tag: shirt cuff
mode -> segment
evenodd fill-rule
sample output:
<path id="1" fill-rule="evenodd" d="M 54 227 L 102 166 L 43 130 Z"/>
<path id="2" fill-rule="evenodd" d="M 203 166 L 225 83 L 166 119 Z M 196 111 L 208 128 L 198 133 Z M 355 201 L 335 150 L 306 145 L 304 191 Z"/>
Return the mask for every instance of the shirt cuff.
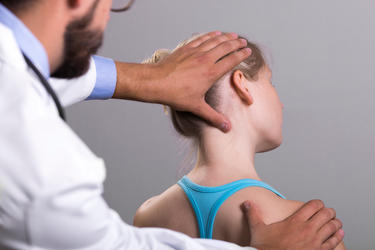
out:
<path id="1" fill-rule="evenodd" d="M 96 73 L 96 80 L 95 85 L 93 90 L 86 100 L 101 99 L 108 99 L 112 97 L 114 93 L 116 85 L 117 77 L 117 73 L 115 64 L 112 59 L 94 55 L 93 58 L 95 63 Z"/>

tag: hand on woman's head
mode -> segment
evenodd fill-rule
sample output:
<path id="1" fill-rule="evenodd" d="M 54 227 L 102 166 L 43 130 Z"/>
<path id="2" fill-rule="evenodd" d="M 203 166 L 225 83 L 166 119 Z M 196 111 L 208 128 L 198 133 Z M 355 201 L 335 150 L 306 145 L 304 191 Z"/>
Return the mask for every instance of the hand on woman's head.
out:
<path id="1" fill-rule="evenodd" d="M 259 146 L 258 151 L 265 151 L 281 144 L 281 120 L 277 105 L 280 104 L 277 95 L 270 82 L 270 71 L 266 63 L 262 53 L 258 46 L 250 42 L 245 39 L 247 43 L 246 47 L 251 49 L 251 55 L 245 59 L 215 83 L 206 93 L 204 98 L 207 104 L 213 109 L 223 114 L 231 121 L 232 127 L 239 123 L 249 122 L 249 128 L 254 129 L 259 135 Z M 180 111 L 170 108 L 171 118 L 175 129 L 183 136 L 199 140 L 202 135 L 203 129 L 210 125 L 204 120 L 192 113 L 188 112 Z M 145 63 L 157 63 L 161 61 L 174 51 L 166 50 L 157 50 L 151 58 L 146 60 Z M 246 108 L 247 117 L 241 116 L 241 119 L 234 120 L 234 114 L 240 109 Z M 179 44 L 175 50 L 192 41 L 200 35 L 191 38 Z M 237 99 L 230 99 L 229 94 L 234 95 Z M 218 63 L 231 54 L 219 59 Z M 236 106 L 235 110 L 229 110 Z"/>

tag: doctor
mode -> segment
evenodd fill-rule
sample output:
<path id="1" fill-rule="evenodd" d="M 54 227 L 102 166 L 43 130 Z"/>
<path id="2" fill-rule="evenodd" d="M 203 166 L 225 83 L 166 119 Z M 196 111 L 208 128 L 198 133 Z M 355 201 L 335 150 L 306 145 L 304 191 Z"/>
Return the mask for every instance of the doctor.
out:
<path id="1" fill-rule="evenodd" d="M 219 32 L 208 33 L 177 51 L 160 64 L 154 66 L 116 62 L 110 59 L 95 56 L 91 57 L 101 45 L 102 35 L 107 23 L 112 0 L 0 0 L 0 249 L 91 249 L 105 250 L 124 249 L 243 249 L 237 246 L 220 241 L 192 239 L 179 233 L 157 228 L 139 229 L 124 223 L 116 212 L 110 209 L 102 197 L 105 170 L 103 160 L 94 155 L 65 122 L 63 107 L 88 99 L 118 98 L 165 104 L 193 112 L 225 132 L 230 129 L 230 124 L 225 117 L 211 109 L 204 101 L 204 94 L 213 82 L 249 55 L 250 51 L 241 48 L 245 45 L 235 34 L 224 35 Z M 315 200 L 308 203 L 294 215 L 282 222 L 265 226 L 256 211 L 256 206 L 245 202 L 243 208 L 248 219 L 252 237 L 251 245 L 260 249 L 333 249 L 343 238 L 342 224 L 335 216 L 335 210 L 324 207 L 322 202 Z M 231 54 L 219 63 L 214 63 L 226 54 Z"/>

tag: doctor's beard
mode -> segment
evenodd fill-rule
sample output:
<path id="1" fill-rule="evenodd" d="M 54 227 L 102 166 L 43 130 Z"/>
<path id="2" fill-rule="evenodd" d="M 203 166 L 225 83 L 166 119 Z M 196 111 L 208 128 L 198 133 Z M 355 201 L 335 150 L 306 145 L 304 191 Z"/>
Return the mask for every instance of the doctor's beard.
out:
<path id="1" fill-rule="evenodd" d="M 92 22 L 98 1 L 95 1 L 89 12 L 83 17 L 81 19 L 72 21 L 67 27 L 64 36 L 64 48 L 62 64 L 58 67 L 56 71 L 52 73 L 52 77 L 69 79 L 81 76 L 86 73 L 89 68 L 91 55 L 96 53 L 99 48 L 101 47 L 103 38 L 103 31 L 99 30 L 91 30 L 88 28 Z"/>

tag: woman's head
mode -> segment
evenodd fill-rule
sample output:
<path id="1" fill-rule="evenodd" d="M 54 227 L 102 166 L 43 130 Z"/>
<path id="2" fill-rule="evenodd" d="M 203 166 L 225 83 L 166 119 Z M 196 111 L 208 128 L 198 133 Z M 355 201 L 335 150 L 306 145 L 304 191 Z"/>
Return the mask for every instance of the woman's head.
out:
<path id="1" fill-rule="evenodd" d="M 282 116 L 281 111 L 282 105 L 279 100 L 275 90 L 271 84 L 271 72 L 266 63 L 262 52 L 256 44 L 250 42 L 244 38 L 247 42 L 247 47 L 252 50 L 251 55 L 216 82 L 207 92 L 205 96 L 205 100 L 211 107 L 227 116 L 231 121 L 233 130 L 240 127 L 251 132 L 252 138 L 250 139 L 256 143 L 256 151 L 259 152 L 269 150 L 280 145 L 281 141 L 281 130 Z M 171 117 L 175 129 L 183 136 L 199 141 L 202 137 L 207 129 L 214 129 L 202 119 L 189 112 L 177 111 L 170 107 Z M 155 52 L 151 58 L 145 60 L 145 63 L 159 63 L 173 51 L 163 49 Z M 177 45 L 176 49 L 197 38 L 197 35 Z"/>

